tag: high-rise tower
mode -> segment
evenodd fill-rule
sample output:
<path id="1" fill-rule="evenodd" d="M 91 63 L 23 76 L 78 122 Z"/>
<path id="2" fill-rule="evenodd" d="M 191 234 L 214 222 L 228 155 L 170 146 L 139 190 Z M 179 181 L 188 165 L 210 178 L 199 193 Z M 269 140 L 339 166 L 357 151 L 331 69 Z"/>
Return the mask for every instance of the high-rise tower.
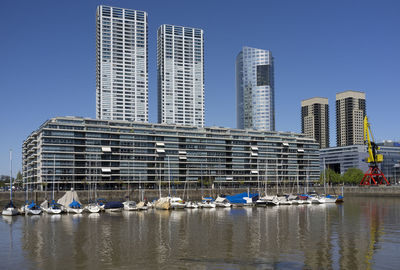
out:
<path id="1" fill-rule="evenodd" d="M 301 114 L 302 122 L 301 124 L 302 132 L 308 136 L 315 139 L 319 144 L 320 148 L 329 148 L 329 107 L 327 98 L 317 97 L 312 98 L 301 101 Z"/>
<path id="2" fill-rule="evenodd" d="M 237 127 L 241 129 L 254 129 L 271 131 L 275 130 L 274 86 L 274 70 L 273 59 L 271 51 L 247 47 L 243 47 L 242 51 L 238 55 L 236 59 L 236 83 L 237 105 Z"/>
<path id="3" fill-rule="evenodd" d="M 148 56 L 147 33 L 148 29 L 146 12 L 105 6 L 98 6 L 96 20 L 96 48 L 97 52 L 96 57 L 96 114 L 97 118 L 107 120 L 123 120 L 148 122 Z"/>
<path id="4" fill-rule="evenodd" d="M 364 143 L 363 136 L 363 121 L 366 114 L 366 109 L 365 92 L 352 91 L 351 90 L 343 92 L 336 94 L 336 124 L 337 142 L 337 146 L 344 146 L 362 144 Z"/>
<path id="5" fill-rule="evenodd" d="M 158 71 L 158 121 L 161 123 L 172 123 L 202 127 L 204 126 L 204 55 L 203 30 L 194 28 L 170 25 L 161 25 L 158 30 L 158 41 L 157 39 L 158 59 L 157 63 Z"/>

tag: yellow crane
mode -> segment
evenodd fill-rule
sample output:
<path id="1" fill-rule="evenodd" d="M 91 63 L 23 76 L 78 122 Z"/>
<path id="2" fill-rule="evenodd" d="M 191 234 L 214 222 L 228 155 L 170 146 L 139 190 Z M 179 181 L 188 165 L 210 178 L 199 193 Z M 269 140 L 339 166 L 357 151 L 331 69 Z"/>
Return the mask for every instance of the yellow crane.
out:
<path id="1" fill-rule="evenodd" d="M 365 116 L 364 121 L 364 144 L 366 144 L 368 149 L 368 154 L 367 163 L 369 163 L 369 170 L 365 173 L 360 185 L 379 185 L 383 184 L 390 185 L 388 181 L 381 170 L 379 168 L 377 164 L 383 162 L 383 154 L 378 154 L 379 146 L 375 142 L 372 134 L 371 129 L 367 116 Z"/>

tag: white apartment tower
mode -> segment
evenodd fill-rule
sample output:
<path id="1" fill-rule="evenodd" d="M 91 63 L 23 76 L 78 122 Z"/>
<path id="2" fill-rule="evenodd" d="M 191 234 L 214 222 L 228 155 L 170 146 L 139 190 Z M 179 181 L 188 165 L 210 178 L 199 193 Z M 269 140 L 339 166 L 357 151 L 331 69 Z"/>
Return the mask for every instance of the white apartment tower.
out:
<path id="1" fill-rule="evenodd" d="M 364 143 L 363 134 L 363 121 L 366 114 L 366 105 L 365 94 L 364 92 L 354 91 L 349 90 L 344 92 L 338 93 L 336 95 L 336 122 L 337 142 L 337 146 L 359 145 Z"/>
<path id="2" fill-rule="evenodd" d="M 96 114 L 97 118 L 105 120 L 122 120 L 148 122 L 148 52 L 147 35 L 148 29 L 147 16 L 146 12 L 106 6 L 98 6 L 96 20 Z"/>
<path id="3" fill-rule="evenodd" d="M 243 47 L 242 51 L 238 55 L 236 59 L 236 76 L 237 128 L 244 129 L 252 129 L 274 131 L 275 129 L 274 91 L 274 69 L 272 53 L 268 50 L 265 50 L 247 47 Z"/>
<path id="4" fill-rule="evenodd" d="M 204 127 L 204 47 L 203 30 L 201 29 L 170 25 L 161 25 L 158 30 L 157 48 L 158 52 L 157 62 L 158 80 L 158 119 L 159 123 L 171 123 L 201 127 Z"/>
<path id="5" fill-rule="evenodd" d="M 302 124 L 301 122 L 302 133 L 306 134 L 307 136 L 315 139 L 319 144 L 320 148 L 329 148 L 329 106 L 327 98 L 317 97 L 312 98 L 301 101 L 301 112 Z"/>

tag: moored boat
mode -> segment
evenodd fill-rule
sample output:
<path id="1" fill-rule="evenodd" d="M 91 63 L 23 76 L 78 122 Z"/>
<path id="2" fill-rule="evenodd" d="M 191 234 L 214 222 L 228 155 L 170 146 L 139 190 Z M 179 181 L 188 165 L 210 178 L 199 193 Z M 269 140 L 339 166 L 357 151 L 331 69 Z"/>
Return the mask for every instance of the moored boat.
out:
<path id="1" fill-rule="evenodd" d="M 106 212 L 121 212 L 124 207 L 124 206 L 121 202 L 117 201 L 110 201 L 105 204 L 104 208 Z"/>
<path id="2" fill-rule="evenodd" d="M 155 202 L 154 203 L 154 207 L 159 210 L 167 210 L 171 209 L 170 197 L 161 197 Z"/>
<path id="3" fill-rule="evenodd" d="M 2 211 L 2 215 L 7 216 L 11 216 L 18 215 L 19 213 L 18 209 L 15 207 L 12 201 L 10 201 L 5 207 Z"/>
<path id="4" fill-rule="evenodd" d="M 138 209 L 136 202 L 132 201 L 127 201 L 123 202 L 123 207 L 124 205 L 123 210 L 126 211 L 137 211 Z"/>
<path id="5" fill-rule="evenodd" d="M 185 202 L 179 197 L 170 197 L 171 208 L 174 209 L 184 209 L 186 206 Z"/>
<path id="6" fill-rule="evenodd" d="M 215 199 L 215 203 L 216 207 L 224 207 L 229 208 L 227 207 L 232 207 L 232 205 L 227 198 L 222 196 L 218 196 L 216 200 Z"/>

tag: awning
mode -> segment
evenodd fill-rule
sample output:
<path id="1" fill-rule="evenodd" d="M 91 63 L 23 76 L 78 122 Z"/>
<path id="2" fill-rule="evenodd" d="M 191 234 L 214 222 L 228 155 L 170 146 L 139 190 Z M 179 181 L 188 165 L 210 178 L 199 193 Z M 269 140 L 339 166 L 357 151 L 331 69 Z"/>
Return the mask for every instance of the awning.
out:
<path id="1" fill-rule="evenodd" d="M 253 153 L 255 152 L 251 153 L 251 156 L 258 156 L 258 153 Z"/>
<path id="2" fill-rule="evenodd" d="M 103 172 L 111 173 L 111 168 L 103 168 L 101 169 L 102 171 Z"/>
<path id="3" fill-rule="evenodd" d="M 226 180 L 233 180 L 233 178 L 231 177 L 227 177 Z"/>
<path id="4" fill-rule="evenodd" d="M 304 149 L 297 149 L 298 152 L 304 152 Z"/>
<path id="5" fill-rule="evenodd" d="M 111 152 L 111 147 L 102 147 L 102 151 L 105 152 Z"/>
<path id="6" fill-rule="evenodd" d="M 251 146 L 251 150 L 258 150 L 258 147 L 254 146 Z"/>
<path id="7" fill-rule="evenodd" d="M 179 159 L 187 159 L 187 157 L 185 156 L 179 156 Z"/>
<path id="8" fill-rule="evenodd" d="M 179 154 L 182 155 L 186 155 L 188 153 L 185 151 L 179 151 Z"/>
<path id="9" fill-rule="evenodd" d="M 251 171 L 251 174 L 258 174 L 258 171 Z"/>
<path id="10" fill-rule="evenodd" d="M 156 149 L 156 152 L 159 153 L 165 153 L 165 149 Z"/>
<path id="11" fill-rule="evenodd" d="M 284 146 L 288 147 L 289 145 L 289 143 L 285 142 L 284 141 L 283 146 Z"/>
<path id="12" fill-rule="evenodd" d="M 164 146 L 166 145 L 162 142 L 158 142 L 157 141 L 156 146 Z"/>

